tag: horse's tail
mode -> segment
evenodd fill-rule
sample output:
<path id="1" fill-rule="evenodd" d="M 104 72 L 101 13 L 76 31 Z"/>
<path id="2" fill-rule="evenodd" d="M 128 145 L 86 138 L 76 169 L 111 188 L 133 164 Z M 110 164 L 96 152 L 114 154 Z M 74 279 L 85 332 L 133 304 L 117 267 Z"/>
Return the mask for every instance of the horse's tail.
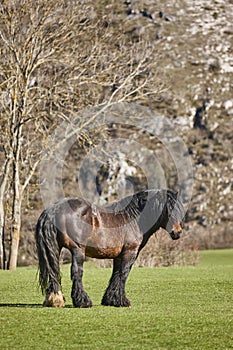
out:
<path id="1" fill-rule="evenodd" d="M 39 282 L 43 295 L 45 292 L 49 282 L 53 281 L 55 286 L 59 287 L 61 281 L 60 272 L 59 259 L 60 251 L 59 246 L 57 240 L 57 232 L 58 230 L 52 219 L 52 216 L 48 209 L 43 212 L 38 220 L 36 228 L 36 232 L 35 236 L 36 240 L 37 251 L 39 262 Z"/>

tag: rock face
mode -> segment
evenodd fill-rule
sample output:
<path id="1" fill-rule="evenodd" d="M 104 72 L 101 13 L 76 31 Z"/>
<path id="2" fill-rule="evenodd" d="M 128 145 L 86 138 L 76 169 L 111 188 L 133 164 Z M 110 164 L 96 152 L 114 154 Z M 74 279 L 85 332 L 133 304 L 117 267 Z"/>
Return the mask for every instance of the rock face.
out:
<path id="1" fill-rule="evenodd" d="M 147 23 L 132 15 L 128 16 L 128 21 L 135 21 L 139 27 L 143 25 L 150 34 L 151 39 L 154 32 L 154 43 L 158 49 L 160 59 L 158 65 L 168 88 L 159 101 L 153 101 L 150 106 L 172 120 L 188 146 L 193 160 L 195 183 L 192 203 L 189 215 L 191 229 L 194 222 L 198 229 L 204 227 L 213 232 L 228 232 L 229 236 L 233 236 L 233 231 L 230 227 L 233 217 L 232 173 L 233 165 L 233 126 L 232 122 L 233 108 L 233 56 L 232 52 L 233 42 L 233 2 L 229 0 L 217 0 L 213 1 L 203 0 L 181 0 L 159 1 L 131 2 L 131 9 L 146 7 L 147 12 L 153 15 L 153 21 L 147 18 Z M 157 26 L 153 26 L 156 20 Z"/>

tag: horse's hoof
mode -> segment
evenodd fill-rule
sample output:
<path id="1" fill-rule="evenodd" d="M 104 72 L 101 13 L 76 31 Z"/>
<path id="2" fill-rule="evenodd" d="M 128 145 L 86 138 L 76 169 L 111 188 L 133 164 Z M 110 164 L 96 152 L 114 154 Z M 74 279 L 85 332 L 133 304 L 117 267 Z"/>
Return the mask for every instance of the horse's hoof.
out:
<path id="1" fill-rule="evenodd" d="M 77 303 L 73 301 L 73 306 L 76 308 L 91 308 L 92 306 L 92 304 L 91 299 L 89 302 L 83 303 L 79 303 L 79 302 Z"/>
<path id="2" fill-rule="evenodd" d="M 53 292 L 47 295 L 44 301 L 43 306 L 48 307 L 64 307 L 65 305 L 65 300 L 63 295 L 61 291 L 58 291 L 58 293 L 55 293 Z"/>
<path id="3" fill-rule="evenodd" d="M 124 300 L 119 301 L 121 300 L 112 299 L 114 300 L 103 298 L 101 303 L 103 306 L 107 306 L 122 307 L 131 307 L 131 305 L 130 301 L 126 298 L 124 298 Z"/>
<path id="4" fill-rule="evenodd" d="M 73 304 L 74 307 L 79 308 L 91 308 L 92 306 L 92 302 L 90 298 L 86 295 L 85 296 L 81 296 L 74 298 L 76 297 L 72 296 Z"/>
<path id="5" fill-rule="evenodd" d="M 126 298 L 124 301 L 122 306 L 125 307 L 131 307 L 131 305 L 130 301 Z"/>

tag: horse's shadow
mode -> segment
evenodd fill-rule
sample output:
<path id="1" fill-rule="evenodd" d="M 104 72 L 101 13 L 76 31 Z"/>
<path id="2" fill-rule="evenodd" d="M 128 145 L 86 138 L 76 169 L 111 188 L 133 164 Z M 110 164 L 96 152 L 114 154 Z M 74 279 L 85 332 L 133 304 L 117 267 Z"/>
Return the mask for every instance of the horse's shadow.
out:
<path id="1" fill-rule="evenodd" d="M 42 308 L 42 304 L 37 304 L 21 303 L 0 303 L 0 309 L 1 307 L 12 308 Z"/>
<path id="2" fill-rule="evenodd" d="M 0 303 L 0 308 L 43 308 L 45 307 L 41 304 L 25 303 Z M 72 304 L 68 304 L 63 308 L 73 308 L 73 306 Z"/>

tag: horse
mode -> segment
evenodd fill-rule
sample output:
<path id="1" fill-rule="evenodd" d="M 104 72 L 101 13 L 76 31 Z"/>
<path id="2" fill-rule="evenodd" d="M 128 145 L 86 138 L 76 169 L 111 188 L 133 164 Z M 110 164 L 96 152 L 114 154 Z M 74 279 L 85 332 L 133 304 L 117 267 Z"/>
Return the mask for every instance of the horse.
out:
<path id="1" fill-rule="evenodd" d="M 126 296 L 125 288 L 127 279 L 131 269 L 142 248 L 146 245 L 150 237 L 160 228 L 165 229 L 170 235 L 173 240 L 179 239 L 182 230 L 185 213 L 183 205 L 176 192 L 165 189 L 155 190 L 151 189 L 138 192 L 106 206 L 101 207 L 82 198 L 65 198 L 50 206 L 43 211 L 38 220 L 35 234 L 39 265 L 39 282 L 42 292 L 45 296 L 44 306 L 57 307 L 64 307 L 65 301 L 61 287 L 60 262 L 59 258 L 62 248 L 67 248 L 72 254 L 71 271 L 72 289 L 71 294 L 73 306 L 79 308 L 87 308 L 92 306 L 92 302 L 85 290 L 82 282 L 83 272 L 83 265 L 86 257 L 106 259 L 113 259 L 113 270 L 108 286 L 100 303 L 105 306 L 130 307 L 130 302 Z"/>

